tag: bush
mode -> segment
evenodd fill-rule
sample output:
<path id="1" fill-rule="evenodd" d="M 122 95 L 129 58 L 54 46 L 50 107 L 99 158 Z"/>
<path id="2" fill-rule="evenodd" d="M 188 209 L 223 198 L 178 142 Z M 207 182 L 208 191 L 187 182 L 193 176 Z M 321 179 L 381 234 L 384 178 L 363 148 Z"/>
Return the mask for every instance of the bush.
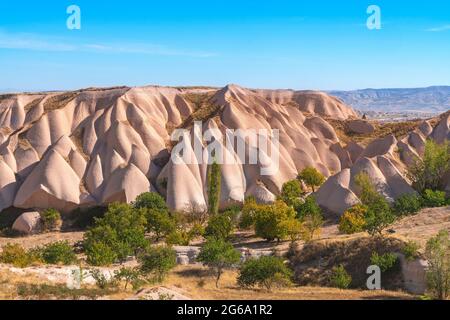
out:
<path id="1" fill-rule="evenodd" d="M 343 265 L 339 265 L 341 266 L 334 267 L 332 271 L 332 275 L 330 277 L 330 285 L 335 288 L 344 289 L 348 289 L 350 286 L 352 282 L 352 278 L 345 269 Z"/>
<path id="2" fill-rule="evenodd" d="M 391 253 L 387 253 L 383 255 L 379 255 L 377 252 L 373 252 L 371 257 L 371 261 L 372 265 L 377 265 L 375 266 L 381 267 L 380 268 L 382 272 L 386 272 L 393 268 L 396 264 L 398 260 L 397 256 L 395 254 Z"/>
<path id="3" fill-rule="evenodd" d="M 41 255 L 44 262 L 50 264 L 56 264 L 69 265 L 75 263 L 77 259 L 72 247 L 67 241 L 62 241 L 60 242 L 55 242 L 47 245 L 40 249 Z"/>
<path id="4" fill-rule="evenodd" d="M 2 249 L 0 256 L 0 263 L 10 264 L 18 268 L 25 268 L 30 266 L 34 264 L 37 264 L 41 262 L 40 255 L 35 252 L 37 251 L 31 250 L 27 252 L 23 247 L 18 244 L 6 244 Z"/>
<path id="5" fill-rule="evenodd" d="M 156 241 L 158 241 L 163 237 L 165 237 L 171 233 L 176 230 L 176 223 L 175 219 L 171 217 L 168 210 L 162 209 L 154 209 L 142 208 L 142 213 L 145 217 L 147 222 L 147 231 L 152 233 L 156 236 Z"/>
<path id="6" fill-rule="evenodd" d="M 436 190 L 442 190 L 444 186 L 443 185 L 444 178 L 450 169 L 450 146 L 448 142 L 440 145 L 431 140 L 426 140 L 424 156 L 421 158 L 417 157 L 412 165 L 408 169 L 408 176 L 413 183 L 414 188 L 421 193 L 427 189 Z"/>
<path id="7" fill-rule="evenodd" d="M 225 213 L 223 214 L 218 214 L 211 217 L 205 230 L 205 237 L 211 237 L 217 239 L 228 239 L 232 233 L 234 229 L 233 221 L 231 216 Z"/>
<path id="8" fill-rule="evenodd" d="M 295 218 L 295 212 L 293 208 L 286 205 L 283 201 L 278 201 L 272 205 L 260 206 L 255 213 L 255 233 L 257 236 L 267 240 L 267 241 L 271 241 L 275 240 L 280 241 L 287 237 L 287 231 L 284 226 L 283 222 Z"/>
<path id="9" fill-rule="evenodd" d="M 95 280 L 97 287 L 103 290 L 117 287 L 118 286 L 118 282 L 116 278 L 114 277 L 107 277 L 101 270 L 95 269 L 94 270 L 90 270 L 89 275 Z"/>
<path id="10" fill-rule="evenodd" d="M 344 234 L 353 234 L 365 231 L 366 220 L 365 222 L 365 216 L 367 212 L 367 207 L 363 205 L 356 205 L 346 211 L 340 219 L 339 227 L 339 231 Z"/>
<path id="11" fill-rule="evenodd" d="M 434 191 L 432 190 L 429 189 L 425 190 L 422 196 L 422 202 L 424 207 L 428 207 L 433 208 L 438 207 L 442 207 L 447 205 L 446 193 L 442 191 Z"/>
<path id="12" fill-rule="evenodd" d="M 127 204 L 115 203 L 109 206 L 107 212 L 103 218 L 97 219 L 94 227 L 87 231 L 84 237 L 84 247 L 86 251 L 88 262 L 94 265 L 109 265 L 117 260 L 123 262 L 130 256 L 136 255 L 137 251 L 148 246 L 148 242 L 145 238 L 146 220 L 142 210 L 135 210 Z M 106 256 L 102 257 L 103 253 Z"/>
<path id="13" fill-rule="evenodd" d="M 442 230 L 438 235 L 428 240 L 426 246 L 425 257 L 428 262 L 427 279 L 428 285 L 428 289 L 432 294 L 435 299 L 445 300 L 449 297 L 450 291 L 450 242 L 448 230 Z"/>
<path id="14" fill-rule="evenodd" d="M 320 187 L 325 181 L 326 180 L 324 176 L 316 169 L 311 167 L 307 168 L 306 168 L 299 174 L 298 178 L 304 181 L 306 185 L 310 187 L 314 193 L 316 187 Z"/>
<path id="15" fill-rule="evenodd" d="M 47 209 L 40 213 L 41 220 L 43 229 L 45 231 L 52 231 L 58 229 L 61 225 L 61 216 L 59 212 L 57 210 L 53 209 Z"/>
<path id="16" fill-rule="evenodd" d="M 279 287 L 291 285 L 292 272 L 284 263 L 281 258 L 270 256 L 264 256 L 258 259 L 251 259 L 245 262 L 241 267 L 239 271 L 238 284 L 242 287 L 252 287 L 256 286 L 263 287 L 270 291 L 274 285 L 281 286 Z"/>
<path id="17" fill-rule="evenodd" d="M 142 278 L 142 274 L 139 268 L 132 268 L 122 267 L 122 268 L 115 272 L 114 279 L 118 282 L 125 282 L 124 289 L 127 290 L 129 284 L 131 284 L 133 289 L 136 290 L 140 289 L 145 282 L 146 281 Z"/>
<path id="18" fill-rule="evenodd" d="M 293 207 L 297 206 L 300 201 L 301 201 L 300 198 L 303 192 L 301 184 L 298 180 L 293 180 L 286 183 L 282 186 L 282 189 L 280 199 L 290 206 L 294 206 Z"/>
<path id="19" fill-rule="evenodd" d="M 157 193 L 153 193 L 147 192 L 149 193 L 144 193 L 138 196 L 132 206 L 136 209 L 140 209 L 144 208 L 149 209 L 168 210 L 168 208 L 166 202 L 162 196 Z"/>
<path id="20" fill-rule="evenodd" d="M 240 262 L 240 252 L 235 249 L 231 243 L 227 242 L 223 239 L 219 239 L 209 238 L 206 242 L 202 248 L 197 258 L 197 261 L 201 262 L 213 270 L 216 276 L 216 287 L 218 287 L 221 275 L 222 275 L 225 269 L 230 268 Z"/>
<path id="21" fill-rule="evenodd" d="M 140 264 L 140 271 L 145 275 L 152 275 L 154 279 L 158 282 L 162 282 L 165 278 L 170 270 L 176 266 L 176 252 L 170 247 L 162 246 L 157 247 L 149 247 L 144 254 L 138 257 L 138 260 Z"/>
<path id="22" fill-rule="evenodd" d="M 402 250 L 402 252 L 404 255 L 406 259 L 406 260 L 411 261 L 415 260 L 418 256 L 418 251 L 420 248 L 420 247 L 417 243 L 413 241 L 408 241 L 404 246 Z"/>
<path id="23" fill-rule="evenodd" d="M 420 197 L 416 194 L 406 194 L 404 195 L 403 195 L 397 199 L 394 205 L 394 210 L 397 216 L 403 216 L 415 214 L 421 210 L 422 206 L 422 202 Z"/>

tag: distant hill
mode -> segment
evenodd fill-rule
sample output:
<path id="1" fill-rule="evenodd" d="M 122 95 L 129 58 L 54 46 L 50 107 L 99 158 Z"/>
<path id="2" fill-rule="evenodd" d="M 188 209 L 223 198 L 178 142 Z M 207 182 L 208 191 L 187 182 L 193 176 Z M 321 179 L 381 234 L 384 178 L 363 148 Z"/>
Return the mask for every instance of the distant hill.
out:
<path id="1" fill-rule="evenodd" d="M 392 112 L 413 112 L 436 113 L 441 113 L 450 110 L 450 86 L 432 86 L 434 87 L 422 88 L 398 89 L 369 89 L 350 91 L 330 91 L 329 93 L 341 99 L 347 104 L 358 110 L 369 111 Z"/>

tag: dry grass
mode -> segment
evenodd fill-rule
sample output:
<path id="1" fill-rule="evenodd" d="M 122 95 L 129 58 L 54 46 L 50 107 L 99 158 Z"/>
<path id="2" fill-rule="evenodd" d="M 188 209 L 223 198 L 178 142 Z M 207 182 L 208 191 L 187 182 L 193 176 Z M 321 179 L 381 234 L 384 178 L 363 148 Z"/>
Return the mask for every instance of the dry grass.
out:
<path id="1" fill-rule="evenodd" d="M 371 123 L 375 128 L 374 132 L 370 134 L 356 134 L 351 131 L 348 126 L 348 122 L 346 121 L 339 120 L 327 118 L 326 120 L 332 125 L 336 132 L 340 140 L 344 143 L 348 143 L 352 141 L 356 142 L 364 146 L 366 146 L 371 142 L 377 139 L 383 138 L 390 135 L 394 135 L 397 139 L 405 137 L 409 133 L 417 129 L 424 120 L 411 121 L 395 123 L 381 123 L 373 121 Z"/>
<path id="2" fill-rule="evenodd" d="M 67 93 L 60 94 L 52 97 L 45 101 L 44 106 L 44 112 L 48 112 L 50 111 L 57 110 L 65 106 L 77 96 L 79 94 L 76 92 L 65 92 Z"/>
<path id="3" fill-rule="evenodd" d="M 187 93 L 182 96 L 194 106 L 194 111 L 183 123 L 180 127 L 185 128 L 190 128 L 195 121 L 205 121 L 214 117 L 220 111 L 221 107 L 213 102 L 214 92 L 209 92 L 205 93 Z"/>
<path id="4" fill-rule="evenodd" d="M 214 278 L 207 271 L 204 267 L 196 266 L 189 266 L 185 267 L 177 267 L 170 275 L 164 285 L 177 290 L 195 300 L 347 300 L 370 299 L 412 299 L 413 297 L 407 294 L 400 292 L 348 290 L 341 290 L 332 288 L 314 287 L 292 287 L 284 289 L 275 289 L 270 292 L 266 290 L 258 289 L 253 290 L 240 288 L 236 285 L 237 271 L 227 271 L 222 277 L 219 288 L 216 288 Z"/>

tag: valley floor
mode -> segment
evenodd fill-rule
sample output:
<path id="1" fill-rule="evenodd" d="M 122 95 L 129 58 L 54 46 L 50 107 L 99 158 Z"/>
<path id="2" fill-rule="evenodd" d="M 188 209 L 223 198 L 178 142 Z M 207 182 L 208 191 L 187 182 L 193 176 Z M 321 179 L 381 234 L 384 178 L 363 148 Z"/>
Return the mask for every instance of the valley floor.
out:
<path id="1" fill-rule="evenodd" d="M 286 289 L 275 289 L 271 292 L 264 290 L 250 290 L 239 288 L 236 284 L 237 273 L 233 271 L 227 271 L 223 276 L 219 288 L 215 288 L 215 282 L 213 278 L 204 267 L 197 265 L 179 266 L 171 272 L 167 279 L 161 286 L 145 288 L 137 292 L 132 290 L 122 290 L 107 291 L 96 289 L 93 281 L 87 281 L 84 290 L 71 291 L 66 288 L 67 279 L 76 267 L 40 266 L 24 269 L 18 269 L 10 266 L 0 265 L 0 299 L 157 299 L 192 299 L 196 300 L 215 299 L 259 300 L 260 299 L 300 300 L 385 299 L 414 299 L 418 297 L 402 292 L 380 291 L 343 290 L 320 287 L 298 287 L 294 286 Z M 412 240 L 418 242 L 423 248 L 427 240 L 443 229 L 450 230 L 450 207 L 444 208 L 424 209 L 417 215 L 400 220 L 390 228 L 389 236 L 405 240 Z M 66 240 L 73 244 L 82 240 L 84 232 L 63 232 L 36 235 L 25 238 L 10 238 L 0 237 L 0 248 L 8 243 L 17 243 L 28 249 L 56 241 Z M 286 252 L 289 246 L 289 241 L 278 244 L 265 242 L 255 237 L 249 232 L 240 232 L 235 235 L 234 243 L 236 247 L 244 247 L 256 250 L 276 250 L 280 252 Z M 323 228 L 320 241 L 330 242 L 350 240 L 367 236 L 364 234 L 359 234 L 348 236 L 338 234 L 337 221 L 329 221 Z M 200 241 L 193 245 L 201 245 Z M 130 266 L 136 262 L 129 262 Z"/>

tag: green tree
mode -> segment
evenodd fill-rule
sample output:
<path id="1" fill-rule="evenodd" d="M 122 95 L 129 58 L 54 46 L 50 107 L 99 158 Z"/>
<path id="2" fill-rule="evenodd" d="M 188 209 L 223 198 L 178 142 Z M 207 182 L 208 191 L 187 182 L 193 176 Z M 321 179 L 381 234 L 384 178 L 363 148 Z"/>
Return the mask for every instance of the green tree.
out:
<path id="1" fill-rule="evenodd" d="M 292 180 L 284 184 L 282 188 L 280 199 L 290 206 L 296 207 L 295 206 L 300 202 L 300 198 L 303 192 L 302 187 L 300 181 L 296 180 Z"/>
<path id="2" fill-rule="evenodd" d="M 369 176 L 366 172 L 361 172 L 355 176 L 355 183 L 356 185 L 359 189 L 360 193 L 359 197 L 362 203 L 363 204 L 367 206 L 371 205 L 374 202 L 378 201 L 381 196 L 376 189 L 371 180 Z"/>
<path id="3" fill-rule="evenodd" d="M 367 207 L 363 205 L 356 205 L 346 211 L 340 219 L 339 227 L 339 231 L 344 234 L 353 234 L 365 231 L 366 220 L 365 222 L 365 216 L 367 212 Z"/>
<path id="4" fill-rule="evenodd" d="M 291 284 L 292 271 L 286 266 L 281 258 L 270 256 L 264 256 L 257 259 L 251 259 L 245 262 L 241 267 L 239 271 L 238 284 L 243 287 L 251 287 L 255 286 L 264 287 L 268 290 L 271 290 L 274 285 L 285 286 Z"/>
<path id="5" fill-rule="evenodd" d="M 220 197 L 221 193 L 221 169 L 219 164 L 215 160 L 209 168 L 208 173 L 208 210 L 211 215 L 219 213 Z"/>
<path id="6" fill-rule="evenodd" d="M 260 237 L 269 241 L 275 240 L 280 241 L 286 238 L 288 235 L 287 229 L 285 227 L 284 221 L 295 218 L 295 212 L 293 208 L 281 201 L 276 201 L 273 205 L 259 206 L 255 213 L 255 221 L 254 225 L 255 229 L 255 234 Z"/>
<path id="7" fill-rule="evenodd" d="M 448 298 L 450 291 L 450 242 L 448 230 L 442 230 L 438 235 L 428 240 L 426 245 L 425 256 L 428 262 L 428 269 L 427 274 L 428 288 L 436 299 L 443 300 Z"/>
<path id="8" fill-rule="evenodd" d="M 146 218 L 147 224 L 147 231 L 152 232 L 155 236 L 157 241 L 175 231 L 176 229 L 176 222 L 174 218 L 170 216 L 169 210 L 163 209 L 154 209 L 142 208 L 141 210 L 143 214 Z"/>
<path id="9" fill-rule="evenodd" d="M 257 211 L 260 209 L 260 205 L 258 205 L 255 198 L 253 197 L 249 197 L 245 199 L 244 205 L 242 209 L 242 214 L 239 223 L 239 228 L 244 230 L 254 226 Z"/>
<path id="10" fill-rule="evenodd" d="M 408 176 L 413 183 L 414 188 L 421 193 L 427 189 L 436 190 L 443 190 L 443 182 L 445 175 L 450 171 L 450 144 L 447 142 L 440 145 L 432 140 L 427 140 L 425 144 L 425 150 L 422 158 L 418 157 L 415 158 L 413 164 L 408 169 Z"/>
<path id="11" fill-rule="evenodd" d="M 168 208 L 166 202 L 162 196 L 157 193 L 152 193 L 148 192 L 142 194 L 138 196 L 132 206 L 136 209 L 140 209 L 145 208 L 150 209 L 167 210 L 168 212 Z"/>
<path id="12" fill-rule="evenodd" d="M 324 183 L 326 179 L 323 174 L 322 174 L 316 169 L 312 167 L 308 167 L 303 170 L 302 171 L 298 176 L 298 179 L 303 180 L 305 184 L 311 188 L 313 192 L 315 192 L 315 188 L 320 186 Z"/>
<path id="13" fill-rule="evenodd" d="M 171 247 L 163 246 L 158 246 L 156 247 L 150 247 L 146 250 L 145 254 L 138 256 L 138 260 L 140 264 L 140 268 L 141 272 L 145 275 L 153 276 L 156 281 L 160 283 L 164 280 L 170 270 L 176 266 L 176 252 Z"/>
<path id="14" fill-rule="evenodd" d="M 218 239 L 210 238 L 206 242 L 202 248 L 197 258 L 197 261 L 201 262 L 207 266 L 215 272 L 216 278 L 216 287 L 218 288 L 220 279 L 224 271 L 228 268 L 230 268 L 239 263 L 240 259 L 240 252 L 235 249 L 232 244 L 222 239 Z"/>
<path id="15" fill-rule="evenodd" d="M 385 229 L 395 221 L 395 217 L 389 204 L 385 198 L 378 192 L 372 183 L 368 174 L 364 172 L 360 172 L 355 178 L 355 182 L 360 190 L 360 197 L 362 204 L 366 206 L 367 210 L 364 218 L 366 223 L 365 225 L 365 229 L 371 236 L 382 235 L 383 230 Z"/>
<path id="16" fill-rule="evenodd" d="M 149 244 L 145 237 L 146 221 L 144 214 L 141 210 L 136 210 L 127 204 L 119 203 L 114 203 L 109 206 L 107 212 L 103 218 L 97 219 L 94 226 L 84 234 L 84 247 L 86 251 L 88 262 L 94 265 L 101 263 L 107 265 L 111 264 L 117 260 L 123 262 L 130 256 L 136 255 L 137 251 L 140 249 L 146 248 Z M 102 253 L 100 249 L 105 250 L 105 257 L 99 258 Z"/>
<path id="17" fill-rule="evenodd" d="M 229 214 L 225 213 L 221 213 L 223 214 L 214 215 L 209 219 L 208 224 L 205 230 L 205 237 L 211 237 L 217 239 L 228 239 L 234 230 L 234 226 L 232 218 Z"/>
<path id="18" fill-rule="evenodd" d="M 309 196 L 302 205 L 297 208 L 297 217 L 302 223 L 304 232 L 302 238 L 307 242 L 313 240 L 315 236 L 319 233 L 322 226 L 324 222 L 323 219 L 322 211 L 319 205 L 318 205 L 314 196 Z"/>
<path id="19" fill-rule="evenodd" d="M 283 220 L 280 224 L 280 228 L 286 235 L 290 240 L 292 242 L 298 241 L 301 238 L 305 231 L 303 224 L 297 219 L 295 218 L 288 218 L 290 219 Z"/>
<path id="20" fill-rule="evenodd" d="M 366 224 L 365 225 L 365 229 L 372 237 L 377 235 L 382 236 L 382 232 L 390 225 L 395 221 L 395 216 L 386 200 L 382 197 L 379 197 L 372 202 L 368 207 L 365 217 Z"/>

